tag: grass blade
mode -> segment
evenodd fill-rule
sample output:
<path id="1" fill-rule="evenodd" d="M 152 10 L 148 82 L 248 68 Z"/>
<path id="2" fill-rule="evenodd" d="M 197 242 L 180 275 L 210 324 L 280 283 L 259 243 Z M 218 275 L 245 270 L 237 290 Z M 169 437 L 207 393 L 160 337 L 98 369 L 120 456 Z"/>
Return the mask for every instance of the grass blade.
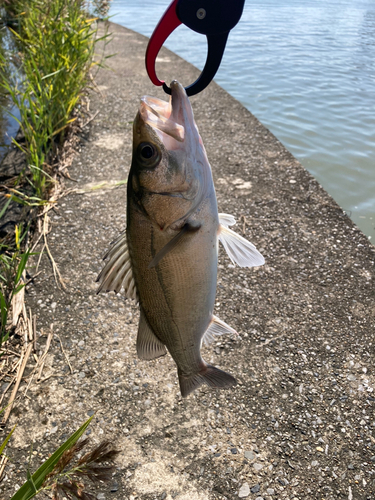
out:
<path id="1" fill-rule="evenodd" d="M 0 219 L 2 218 L 9 206 L 12 200 L 12 197 L 10 197 L 4 206 L 0 213 Z"/>
<path id="2" fill-rule="evenodd" d="M 66 441 L 56 450 L 50 458 L 43 463 L 35 473 L 31 476 L 33 484 L 38 491 L 40 489 L 46 476 L 51 472 L 64 452 L 70 448 L 74 444 L 75 444 L 85 431 L 90 423 L 94 415 L 93 415 Z M 34 492 L 28 479 L 15 494 L 10 500 L 28 500 L 35 496 Z"/>
<path id="3" fill-rule="evenodd" d="M 3 442 L 0 446 L 0 455 L 2 454 L 9 440 L 17 425 L 18 424 L 16 424 L 9 433 Z"/>

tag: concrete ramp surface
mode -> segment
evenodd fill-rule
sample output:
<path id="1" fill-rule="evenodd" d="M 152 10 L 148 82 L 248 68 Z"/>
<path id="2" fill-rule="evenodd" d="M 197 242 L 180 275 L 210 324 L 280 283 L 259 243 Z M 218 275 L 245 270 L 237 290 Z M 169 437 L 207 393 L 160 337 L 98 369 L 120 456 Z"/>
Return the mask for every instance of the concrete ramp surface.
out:
<path id="1" fill-rule="evenodd" d="M 180 396 L 175 364 L 169 355 L 151 362 L 137 360 L 135 345 L 139 314 L 137 306 L 120 295 L 96 293 L 95 279 L 102 265 L 101 256 L 126 225 L 126 184 L 116 184 L 126 179 L 131 161 L 132 125 L 140 98 L 145 94 L 165 99 L 165 93 L 150 84 L 143 65 L 147 39 L 112 23 L 113 40 L 105 50 L 116 55 L 106 61 L 110 69 L 98 71 L 91 96 L 90 113 L 99 112 L 84 134 L 70 174 L 77 182 L 68 185 L 76 190 L 61 200 L 51 216 L 50 248 L 68 288 L 65 293 L 56 286 L 47 256 L 41 259 L 42 274 L 28 287 L 27 304 L 36 312 L 38 331 L 48 332 L 53 322 L 54 338 L 43 373 L 45 380 L 30 387 L 27 398 L 19 403 L 8 424 L 19 422 L 8 451 L 13 464 L 1 486 L 1 498 L 7 498 L 24 482 L 31 443 L 35 441 L 31 471 L 95 411 L 95 416 L 87 432 L 94 443 L 108 437 L 121 449 L 112 482 L 92 487 L 98 500 L 148 499 L 209 500 L 218 499 L 371 500 L 375 499 L 375 413 L 374 334 L 375 312 L 374 270 L 375 248 L 319 184 L 265 127 L 240 104 L 214 83 L 192 100 L 195 116 L 213 171 L 220 212 L 233 214 L 238 222 L 234 229 L 254 243 L 266 259 L 266 265 L 256 269 L 233 267 L 221 248 L 220 255 L 216 314 L 239 332 L 240 338 L 221 337 L 202 352 L 205 360 L 235 375 L 240 384 L 231 390 L 217 391 L 204 387 L 182 401 Z M 197 78 L 198 70 L 163 48 L 157 72 L 167 79 L 177 78 L 185 85 Z M 46 337 L 41 335 L 39 343 L 42 350 Z"/>

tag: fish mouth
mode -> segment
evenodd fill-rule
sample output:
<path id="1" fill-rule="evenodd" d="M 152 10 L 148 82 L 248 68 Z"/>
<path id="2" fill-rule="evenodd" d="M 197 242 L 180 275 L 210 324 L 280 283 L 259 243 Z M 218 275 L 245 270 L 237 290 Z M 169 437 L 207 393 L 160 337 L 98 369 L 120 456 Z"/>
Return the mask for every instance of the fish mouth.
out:
<path id="1" fill-rule="evenodd" d="M 189 187 L 182 192 L 173 194 L 165 192 L 159 194 L 163 196 L 179 197 L 192 201 L 191 206 L 187 212 L 174 223 L 187 219 L 193 213 L 206 197 L 209 190 L 213 188 L 211 172 L 206 153 L 195 122 L 192 108 L 188 97 L 184 88 L 177 80 L 173 80 L 170 85 L 171 91 L 169 102 L 145 95 L 141 100 L 138 118 L 146 127 L 150 127 L 166 150 L 172 153 L 171 158 L 178 163 L 181 172 L 185 177 L 185 181 Z"/>
<path id="2" fill-rule="evenodd" d="M 173 80 L 170 85 L 171 91 L 169 102 L 164 101 L 160 99 L 148 96 L 141 97 L 141 100 L 139 112 L 142 119 L 145 123 L 152 127 L 168 150 L 181 148 L 181 144 L 185 142 L 187 135 L 192 129 L 199 136 L 194 120 L 190 102 L 183 86 L 177 80 Z M 175 144 L 171 139 L 180 144 Z"/>

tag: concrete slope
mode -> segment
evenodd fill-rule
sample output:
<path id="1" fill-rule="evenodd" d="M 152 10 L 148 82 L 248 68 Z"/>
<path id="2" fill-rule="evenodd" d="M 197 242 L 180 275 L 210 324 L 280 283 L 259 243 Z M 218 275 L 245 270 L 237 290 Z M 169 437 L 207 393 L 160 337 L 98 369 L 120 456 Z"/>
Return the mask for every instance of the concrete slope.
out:
<path id="1" fill-rule="evenodd" d="M 35 440 L 32 470 L 89 416 L 97 412 L 88 432 L 94 443 L 109 437 L 122 450 L 111 485 L 98 485 L 97 499 L 154 499 L 203 500 L 244 498 L 257 499 L 371 500 L 375 498 L 375 413 L 374 334 L 375 312 L 374 271 L 375 248 L 319 184 L 266 128 L 245 108 L 214 83 L 192 101 L 197 122 L 213 170 L 220 212 L 233 214 L 238 221 L 235 229 L 253 242 L 266 258 L 265 267 L 245 270 L 233 266 L 221 250 L 216 315 L 238 330 L 241 338 L 221 338 L 203 351 L 205 360 L 237 376 L 240 384 L 232 390 L 219 392 L 204 387 L 183 401 L 179 395 L 176 367 L 169 355 L 149 363 L 136 358 L 135 344 L 139 314 L 136 305 L 112 294 L 95 296 L 95 279 L 101 267 L 101 257 L 110 243 L 125 227 L 126 185 L 111 189 L 89 189 L 104 182 L 112 185 L 127 178 L 131 158 L 132 124 L 142 94 L 165 98 L 165 93 L 150 84 L 143 65 L 147 39 L 112 23 L 113 40 L 105 50 L 116 55 L 107 61 L 111 70 L 100 70 L 95 79 L 99 89 L 91 93 L 90 113 L 100 112 L 91 125 L 71 170 L 72 186 L 86 192 L 65 197 L 51 216 L 50 248 L 68 288 L 66 293 L 56 286 L 46 254 L 41 258 L 42 275 L 28 288 L 27 303 L 38 314 L 38 331 L 48 332 L 52 322 L 55 335 L 43 374 L 45 380 L 30 387 L 27 398 L 19 403 L 8 425 L 19 422 L 8 454 L 14 462 L 1 486 L 0 497 L 6 499 L 25 478 L 30 444 Z M 186 86 L 198 76 L 197 70 L 167 50 L 162 51 L 157 73 L 168 81 L 176 77 Z M 70 373 L 60 340 L 74 372 Z M 46 337 L 40 337 L 40 349 Z"/>

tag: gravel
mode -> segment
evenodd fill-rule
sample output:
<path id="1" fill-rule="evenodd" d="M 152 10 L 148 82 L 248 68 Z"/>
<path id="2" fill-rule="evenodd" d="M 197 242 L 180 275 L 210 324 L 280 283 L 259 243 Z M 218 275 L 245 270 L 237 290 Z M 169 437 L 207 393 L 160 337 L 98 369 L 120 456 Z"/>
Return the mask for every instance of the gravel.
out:
<path id="1" fill-rule="evenodd" d="M 39 453 L 32 458 L 32 471 L 93 413 L 90 438 L 93 444 L 110 438 L 121 451 L 112 482 L 92 487 L 97 498 L 144 500 L 159 498 L 186 500 L 233 500 L 256 484 L 260 487 L 258 499 L 363 500 L 375 499 L 374 344 L 374 247 L 321 186 L 265 127 L 215 83 L 191 101 L 212 168 L 220 212 L 233 214 L 239 223 L 233 228 L 255 244 L 265 257 L 266 265 L 257 269 L 234 268 L 220 250 L 216 314 L 239 332 L 239 338 L 221 337 L 211 346 L 202 348 L 206 361 L 234 374 L 240 383 L 230 391 L 215 391 L 205 387 L 182 401 L 178 388 L 176 367 L 169 355 L 151 362 L 137 360 L 135 344 L 139 314 L 137 306 L 120 295 L 96 295 L 95 279 L 102 265 L 100 257 L 126 225 L 126 186 L 91 190 L 88 186 L 125 180 L 131 163 L 132 124 L 140 97 L 145 94 L 164 98 L 163 90 L 154 88 L 146 76 L 143 63 L 147 39 L 111 23 L 114 37 L 105 50 L 116 55 L 106 61 L 112 70 L 100 70 L 96 77 L 97 91 L 91 93 L 90 114 L 100 113 L 83 131 L 80 148 L 69 175 L 78 182 L 67 181 L 67 186 L 86 190 L 84 195 L 72 192 L 60 200 L 55 210 L 60 218 L 52 221 L 49 246 L 67 286 L 66 293 L 55 284 L 48 256 L 42 255 L 38 279 L 28 285 L 27 304 L 37 315 L 38 349 L 43 350 L 51 323 L 63 344 L 53 341 L 42 374 L 48 380 L 30 385 L 27 398 L 18 401 L 6 428 L 18 424 L 6 451 L 14 468 L 7 468 L 6 477 L 0 485 L 0 498 L 9 498 L 14 492 L 14 485 L 25 482 L 31 442 Z M 158 73 L 169 82 L 174 76 L 187 85 L 197 77 L 197 70 L 163 48 Z M 119 489 L 110 492 L 114 480 Z M 57 305 L 41 308 L 40 303 Z"/>
<path id="2" fill-rule="evenodd" d="M 250 489 L 248 483 L 244 483 L 241 487 L 238 493 L 238 495 L 240 498 L 244 498 L 248 497 L 250 493 Z"/>

